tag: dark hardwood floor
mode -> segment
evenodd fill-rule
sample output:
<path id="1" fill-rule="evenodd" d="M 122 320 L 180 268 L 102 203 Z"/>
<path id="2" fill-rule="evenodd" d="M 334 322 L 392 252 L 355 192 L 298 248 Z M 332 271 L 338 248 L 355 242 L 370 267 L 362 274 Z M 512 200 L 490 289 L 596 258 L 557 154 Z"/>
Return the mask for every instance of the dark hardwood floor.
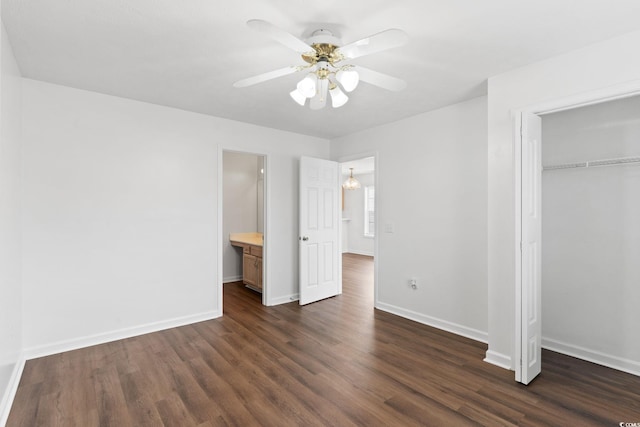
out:
<path id="1" fill-rule="evenodd" d="M 311 426 L 320 425 L 351 426 L 473 425 L 618 426 L 620 422 L 640 422 L 640 378 L 545 350 L 543 357 L 543 374 L 527 387 L 515 383 L 513 373 L 483 362 L 486 345 L 373 309 L 372 260 L 366 256 L 344 255 L 344 294 L 301 308 L 296 302 L 274 307 L 262 307 L 259 295 L 237 283 L 225 285 L 223 318 L 27 361 L 7 426 L 215 426 L 222 425 Z"/>

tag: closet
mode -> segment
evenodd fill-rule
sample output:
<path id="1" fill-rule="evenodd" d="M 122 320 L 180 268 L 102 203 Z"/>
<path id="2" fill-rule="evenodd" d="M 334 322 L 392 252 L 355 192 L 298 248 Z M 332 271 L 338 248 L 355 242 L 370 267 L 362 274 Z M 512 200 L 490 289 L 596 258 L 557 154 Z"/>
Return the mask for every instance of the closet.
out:
<path id="1" fill-rule="evenodd" d="M 640 258 L 640 96 L 637 96 L 542 116 L 542 347 L 634 373 L 640 374 Z"/>

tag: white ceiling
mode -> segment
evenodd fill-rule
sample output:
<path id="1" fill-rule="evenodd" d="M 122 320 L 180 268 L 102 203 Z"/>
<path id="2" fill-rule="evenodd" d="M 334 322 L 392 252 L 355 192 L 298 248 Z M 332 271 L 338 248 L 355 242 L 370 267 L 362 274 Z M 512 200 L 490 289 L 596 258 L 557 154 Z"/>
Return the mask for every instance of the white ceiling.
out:
<path id="1" fill-rule="evenodd" d="M 297 0 L 188 0 L 2 0 L 2 17 L 23 76 L 54 83 L 325 138 L 333 138 L 486 94 L 486 78 L 514 68 L 628 32 L 640 29 L 640 1 L 636 0 L 394 0 L 327 0 L 320 2 Z M 296 105 L 287 95 L 301 77 L 292 75 L 247 88 L 233 88 L 232 83 L 239 79 L 302 62 L 296 53 L 248 28 L 244 22 L 254 18 L 266 20 L 302 39 L 318 28 L 330 29 L 347 43 L 389 28 L 403 28 L 411 41 L 405 46 L 358 59 L 351 62 L 407 80 L 408 88 L 395 94 L 362 82 L 349 101 L 343 108 L 314 111 Z"/>

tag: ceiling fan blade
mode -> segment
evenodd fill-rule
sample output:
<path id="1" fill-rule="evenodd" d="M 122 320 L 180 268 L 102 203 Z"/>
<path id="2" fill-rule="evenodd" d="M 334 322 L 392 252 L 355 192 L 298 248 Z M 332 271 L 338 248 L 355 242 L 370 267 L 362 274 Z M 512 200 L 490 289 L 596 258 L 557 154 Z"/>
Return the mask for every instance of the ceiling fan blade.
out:
<path id="1" fill-rule="evenodd" d="M 392 91 L 400 91 L 406 88 L 407 84 L 404 80 L 397 78 L 360 66 L 354 66 L 354 70 L 358 72 L 360 80 L 379 87 Z"/>
<path id="2" fill-rule="evenodd" d="M 306 43 L 289 33 L 264 20 L 255 19 L 247 21 L 247 25 L 251 28 L 265 34 L 287 47 L 301 54 L 310 52 L 314 52 L 314 49 Z"/>
<path id="3" fill-rule="evenodd" d="M 253 85 L 276 78 L 295 73 L 295 72 L 299 71 L 299 67 L 293 66 L 288 67 L 268 72 L 244 79 L 237 81 L 233 84 L 234 87 L 239 88 L 245 87 Z"/>
<path id="4" fill-rule="evenodd" d="M 338 50 L 348 59 L 352 59 L 378 52 L 392 48 L 402 46 L 408 42 L 408 37 L 406 33 L 399 29 L 389 29 L 373 35 L 341 47 Z"/>

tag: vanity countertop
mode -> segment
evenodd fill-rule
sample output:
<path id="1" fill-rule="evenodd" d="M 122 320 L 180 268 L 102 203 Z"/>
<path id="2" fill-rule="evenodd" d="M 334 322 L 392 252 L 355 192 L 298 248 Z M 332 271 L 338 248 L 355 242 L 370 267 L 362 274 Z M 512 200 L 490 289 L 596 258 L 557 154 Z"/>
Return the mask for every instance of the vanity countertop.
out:
<path id="1" fill-rule="evenodd" d="M 246 244 L 251 245 L 258 246 L 262 247 L 264 239 L 263 238 L 263 233 L 251 232 L 249 233 L 230 233 L 230 241 L 233 246 L 235 242 L 237 246 L 242 246 L 242 244 Z"/>

